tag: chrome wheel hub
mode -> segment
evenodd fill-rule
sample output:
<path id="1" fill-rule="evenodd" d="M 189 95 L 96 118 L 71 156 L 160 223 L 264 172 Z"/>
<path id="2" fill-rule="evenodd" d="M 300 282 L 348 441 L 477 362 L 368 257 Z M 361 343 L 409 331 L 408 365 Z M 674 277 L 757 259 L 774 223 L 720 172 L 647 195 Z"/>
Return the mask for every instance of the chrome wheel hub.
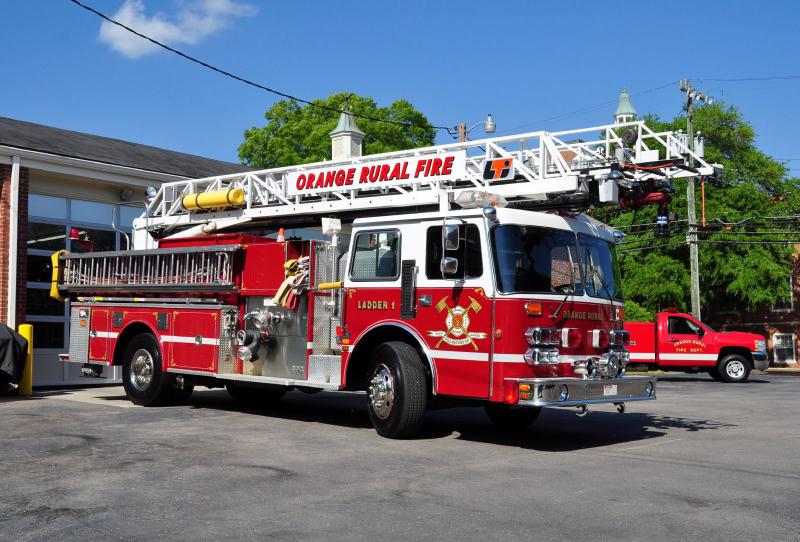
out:
<path id="1" fill-rule="evenodd" d="M 388 417 L 394 405 L 395 397 L 392 374 L 388 367 L 381 363 L 376 369 L 372 379 L 369 384 L 367 391 L 373 412 L 382 420 Z"/>
<path id="2" fill-rule="evenodd" d="M 741 361 L 736 360 L 727 364 L 726 368 L 726 372 L 729 377 L 733 379 L 738 379 L 742 377 L 745 371 L 745 368 Z"/>
<path id="3" fill-rule="evenodd" d="M 154 370 L 154 363 L 151 353 L 145 349 L 138 349 L 133 356 L 129 377 L 129 381 L 134 388 L 139 391 L 144 391 L 149 388 L 152 381 Z"/>

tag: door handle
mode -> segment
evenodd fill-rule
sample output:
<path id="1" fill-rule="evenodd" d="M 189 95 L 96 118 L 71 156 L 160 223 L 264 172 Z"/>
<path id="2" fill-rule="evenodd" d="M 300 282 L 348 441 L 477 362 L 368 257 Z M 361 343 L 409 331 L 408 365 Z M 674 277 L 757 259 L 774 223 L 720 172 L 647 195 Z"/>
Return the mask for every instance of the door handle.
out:
<path id="1" fill-rule="evenodd" d="M 675 338 L 671 338 L 667 340 L 670 342 L 673 342 L 674 343 L 679 341 L 680 340 Z"/>
<path id="2" fill-rule="evenodd" d="M 418 304 L 423 307 L 430 307 L 432 304 L 432 296 L 430 295 L 423 295 L 418 298 Z"/>

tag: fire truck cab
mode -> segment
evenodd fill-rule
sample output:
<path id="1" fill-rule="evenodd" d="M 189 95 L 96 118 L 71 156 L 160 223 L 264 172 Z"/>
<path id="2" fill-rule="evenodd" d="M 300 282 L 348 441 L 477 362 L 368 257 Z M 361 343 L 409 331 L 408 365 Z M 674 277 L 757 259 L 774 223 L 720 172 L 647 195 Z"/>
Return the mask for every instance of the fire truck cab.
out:
<path id="1" fill-rule="evenodd" d="M 63 360 L 82 364 L 87 374 L 96 374 L 100 366 L 121 365 L 126 393 L 135 404 L 152 406 L 184 401 L 196 385 L 225 386 L 235 399 L 264 405 L 291 390 L 365 391 L 370 418 L 379 434 L 399 438 L 415 434 L 431 397 L 450 397 L 483 405 L 492 421 L 506 428 L 530 426 L 543 407 L 577 407 L 581 415 L 594 403 L 612 403 L 623 413 L 626 403 L 656 398 L 656 377 L 626 377 L 628 332 L 623 330 L 623 306 L 613 230 L 573 209 L 586 205 L 667 206 L 671 185 L 662 178 L 687 176 L 714 169 L 701 161 L 701 170 L 685 167 L 686 147 L 670 133 L 652 133 L 640 122 L 578 130 L 579 135 L 602 130 L 599 140 L 566 142 L 570 134 L 541 132 L 301 166 L 166 184 L 153 196 L 143 217 L 135 223 L 133 251 L 53 255 L 53 297 L 71 298 L 71 345 Z M 281 223 L 316 229 L 304 238 L 284 238 Z M 663 146 L 661 155 L 644 141 Z"/>

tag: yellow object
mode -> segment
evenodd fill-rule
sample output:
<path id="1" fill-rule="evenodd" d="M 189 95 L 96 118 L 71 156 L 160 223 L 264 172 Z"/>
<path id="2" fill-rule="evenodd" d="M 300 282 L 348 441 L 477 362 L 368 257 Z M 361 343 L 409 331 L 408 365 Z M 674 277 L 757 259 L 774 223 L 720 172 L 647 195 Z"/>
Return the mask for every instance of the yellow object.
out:
<path id="1" fill-rule="evenodd" d="M 60 293 L 58 289 L 58 281 L 60 273 L 60 258 L 62 254 L 66 254 L 68 252 L 64 249 L 54 252 L 51 256 L 51 265 L 52 269 L 51 280 L 50 297 L 58 301 L 63 302 L 65 299 Z"/>
<path id="2" fill-rule="evenodd" d="M 181 201 L 184 208 L 189 211 L 225 207 L 235 207 L 243 205 L 245 200 L 244 191 L 240 188 L 233 188 L 233 189 L 199 193 L 186 195 L 182 197 Z"/>
<path id="3" fill-rule="evenodd" d="M 21 324 L 19 327 L 19 333 L 26 338 L 28 345 L 27 349 L 26 362 L 19 385 L 20 394 L 24 396 L 32 396 L 33 366 L 33 326 L 29 324 Z"/>
<path id="4" fill-rule="evenodd" d="M 343 282 L 339 281 L 337 282 L 321 283 L 317 285 L 318 290 L 327 290 L 338 289 L 343 287 Z"/>

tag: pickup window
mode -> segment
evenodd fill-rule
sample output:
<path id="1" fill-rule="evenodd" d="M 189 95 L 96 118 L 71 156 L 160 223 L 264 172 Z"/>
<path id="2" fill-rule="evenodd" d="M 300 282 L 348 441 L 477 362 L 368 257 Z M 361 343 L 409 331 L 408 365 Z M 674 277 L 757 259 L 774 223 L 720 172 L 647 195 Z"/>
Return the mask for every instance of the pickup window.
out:
<path id="1" fill-rule="evenodd" d="M 674 316 L 670 316 L 668 319 L 668 333 L 671 334 L 694 335 L 703 335 L 704 331 L 701 326 L 686 318 Z"/>

